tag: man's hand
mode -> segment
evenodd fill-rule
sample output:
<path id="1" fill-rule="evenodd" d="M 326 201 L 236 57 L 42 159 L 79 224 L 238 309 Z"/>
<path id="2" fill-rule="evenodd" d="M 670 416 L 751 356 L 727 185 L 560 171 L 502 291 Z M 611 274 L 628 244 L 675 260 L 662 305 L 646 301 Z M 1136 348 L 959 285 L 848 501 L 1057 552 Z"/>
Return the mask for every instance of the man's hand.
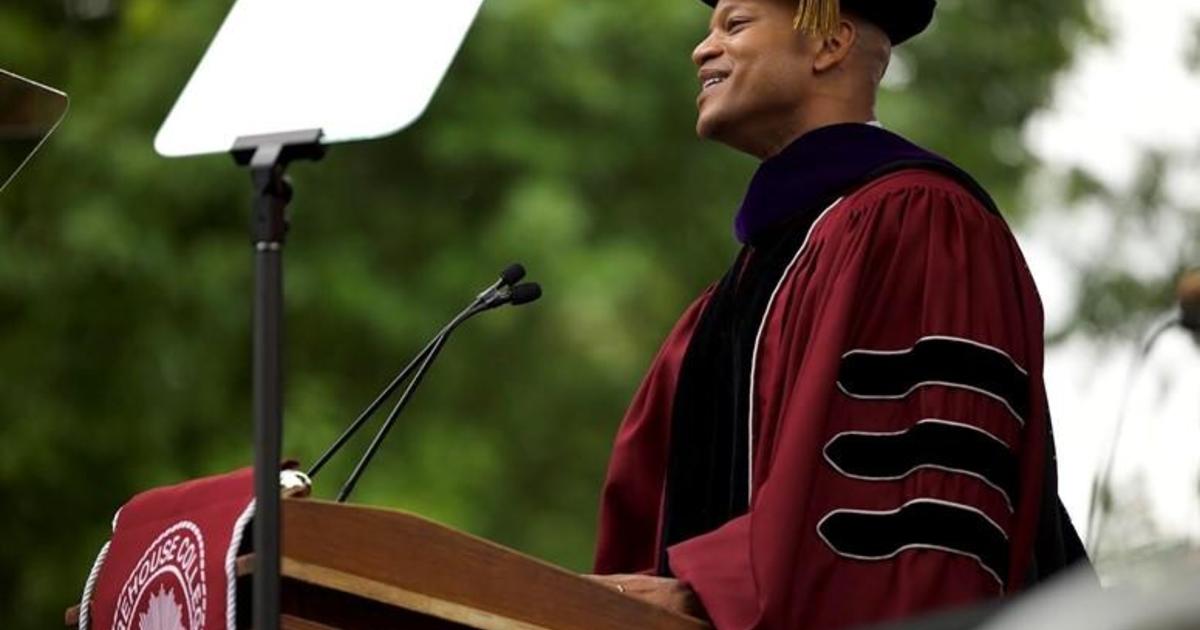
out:
<path id="1" fill-rule="evenodd" d="M 707 616 L 694 592 L 678 580 L 662 577 L 642 575 L 587 575 L 586 577 L 606 585 L 627 595 L 678 613 L 706 620 Z"/>

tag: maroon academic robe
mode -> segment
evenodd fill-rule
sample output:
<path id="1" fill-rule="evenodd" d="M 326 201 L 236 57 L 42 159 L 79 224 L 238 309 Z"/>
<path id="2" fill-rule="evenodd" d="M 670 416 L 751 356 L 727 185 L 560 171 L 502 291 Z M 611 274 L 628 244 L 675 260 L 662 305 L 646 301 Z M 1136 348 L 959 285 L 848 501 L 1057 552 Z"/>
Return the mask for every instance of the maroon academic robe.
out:
<path id="1" fill-rule="evenodd" d="M 909 616 L 1022 590 L 1031 571 L 1050 439 L 1043 385 L 1042 308 L 1031 276 L 1007 224 L 956 179 L 931 170 L 910 168 L 889 173 L 851 191 L 816 217 L 773 292 L 756 338 L 750 380 L 748 504 L 743 513 L 713 530 L 668 547 L 669 572 L 694 589 L 717 629 L 840 628 Z M 659 571 L 672 413 L 680 372 L 692 335 L 715 291 L 711 287 L 686 311 L 664 343 L 619 429 L 603 491 L 595 572 L 602 574 Z"/>

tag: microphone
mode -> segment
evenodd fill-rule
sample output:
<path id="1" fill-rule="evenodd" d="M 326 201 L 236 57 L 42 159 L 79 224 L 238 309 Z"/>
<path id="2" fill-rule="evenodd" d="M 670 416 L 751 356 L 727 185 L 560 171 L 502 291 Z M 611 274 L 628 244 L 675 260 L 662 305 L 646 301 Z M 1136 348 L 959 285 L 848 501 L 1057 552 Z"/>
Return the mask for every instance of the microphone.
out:
<path id="1" fill-rule="evenodd" d="M 375 435 L 366 451 L 337 495 L 336 501 L 340 503 L 346 501 L 400 414 L 406 406 L 412 394 L 422 381 L 428 369 L 436 358 L 453 330 L 460 324 L 476 314 L 507 304 L 520 305 L 537 300 L 541 295 L 540 285 L 533 283 L 524 283 L 511 288 L 504 286 L 498 287 L 493 297 L 483 303 L 470 307 L 453 320 L 434 340 L 432 347 L 422 361 L 420 366 L 398 401 Z"/>
<path id="2" fill-rule="evenodd" d="M 525 283 L 516 286 L 512 289 L 511 304 L 515 306 L 521 305 L 535 301 L 540 298 L 542 294 L 542 290 L 539 284 L 535 283 Z"/>
<path id="3" fill-rule="evenodd" d="M 1145 358 L 1161 335 L 1175 326 L 1179 326 L 1191 333 L 1196 340 L 1200 343 L 1200 268 L 1183 274 L 1177 284 L 1176 291 L 1177 305 L 1153 322 L 1140 343 L 1138 357 Z"/>
<path id="4" fill-rule="evenodd" d="M 431 339 L 412 361 L 399 373 L 326 450 L 310 468 L 307 474 L 309 478 L 315 478 L 317 474 L 324 466 L 367 421 L 423 361 L 445 336 L 462 322 L 480 312 L 503 305 L 499 303 L 481 309 L 484 304 L 497 300 L 501 292 L 507 290 L 525 276 L 525 269 L 520 263 L 514 263 L 501 272 L 499 279 L 492 285 L 480 293 L 473 302 L 459 313 Z"/>
<path id="5" fill-rule="evenodd" d="M 500 280 L 501 286 L 511 286 L 523 279 L 526 274 L 525 268 L 519 263 L 514 263 L 501 272 Z"/>
<path id="6" fill-rule="evenodd" d="M 1180 324 L 1195 335 L 1200 335 L 1200 268 L 1184 274 L 1178 282 L 1176 294 L 1178 298 L 1180 307 Z"/>
<path id="7" fill-rule="evenodd" d="M 497 282 L 492 285 L 479 294 L 476 299 L 477 302 L 485 301 L 494 296 L 501 290 L 507 287 L 511 287 L 525 277 L 526 271 L 524 267 L 519 263 L 513 263 L 502 271 Z"/>

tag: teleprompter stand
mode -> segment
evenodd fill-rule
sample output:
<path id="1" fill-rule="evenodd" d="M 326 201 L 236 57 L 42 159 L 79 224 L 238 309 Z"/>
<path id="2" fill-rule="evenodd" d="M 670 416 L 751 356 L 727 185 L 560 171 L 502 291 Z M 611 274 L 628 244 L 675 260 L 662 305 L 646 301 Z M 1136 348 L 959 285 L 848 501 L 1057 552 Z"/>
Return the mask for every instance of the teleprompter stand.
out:
<path id="1" fill-rule="evenodd" d="M 289 163 L 295 160 L 320 160 L 326 149 L 320 142 L 322 131 L 317 130 L 239 137 L 231 151 L 237 164 L 249 167 L 254 189 L 251 229 L 255 274 L 253 332 L 254 481 L 256 503 L 253 533 L 255 564 L 253 583 L 253 627 L 257 630 L 278 630 L 280 616 L 280 494 L 279 477 L 283 421 L 282 370 L 282 253 L 289 225 L 287 206 L 292 197 L 292 188 L 284 173 Z"/>

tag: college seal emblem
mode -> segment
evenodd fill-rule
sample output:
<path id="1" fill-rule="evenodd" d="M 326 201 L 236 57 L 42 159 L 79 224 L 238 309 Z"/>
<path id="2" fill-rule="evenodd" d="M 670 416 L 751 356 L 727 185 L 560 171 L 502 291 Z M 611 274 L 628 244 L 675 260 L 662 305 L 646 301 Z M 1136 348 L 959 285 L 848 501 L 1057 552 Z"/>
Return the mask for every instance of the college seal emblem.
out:
<path id="1" fill-rule="evenodd" d="M 84 585 L 79 614 L 79 630 L 237 630 L 237 557 L 249 551 L 242 538 L 254 514 L 253 470 L 248 467 L 227 473 L 148 490 L 129 499 L 114 516 L 112 538 L 101 548 Z"/>
<path id="2" fill-rule="evenodd" d="M 200 529 L 194 522 L 184 520 L 172 525 L 160 534 L 146 549 L 128 576 L 119 592 L 112 625 L 113 630 L 203 630 L 206 618 L 207 599 L 204 540 Z"/>

